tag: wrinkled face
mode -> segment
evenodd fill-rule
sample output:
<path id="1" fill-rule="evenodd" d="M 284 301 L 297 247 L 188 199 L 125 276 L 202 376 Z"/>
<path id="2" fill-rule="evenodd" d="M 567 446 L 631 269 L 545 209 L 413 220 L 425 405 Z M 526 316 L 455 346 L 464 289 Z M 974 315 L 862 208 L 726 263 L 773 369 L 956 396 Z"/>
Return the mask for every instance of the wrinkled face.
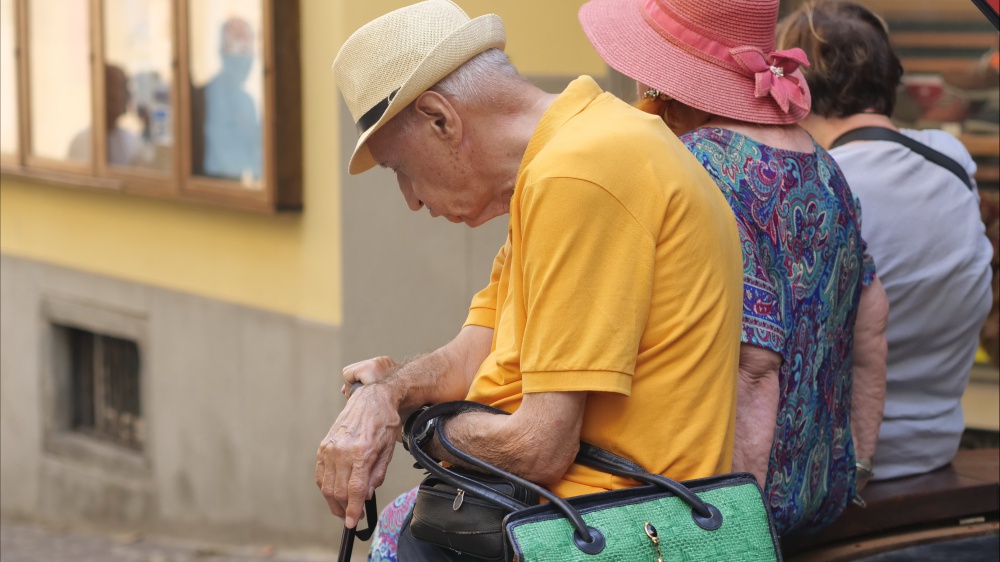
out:
<path id="1" fill-rule="evenodd" d="M 386 126 L 373 134 L 367 144 L 372 155 L 379 165 L 394 172 L 401 192 L 410 210 L 419 211 L 425 206 L 433 217 L 443 217 L 454 223 L 464 223 L 471 227 L 475 227 L 507 212 L 509 207 L 509 196 L 504 203 L 500 187 L 488 179 L 475 162 L 476 151 L 468 135 L 463 138 L 461 124 L 455 123 L 458 115 L 448 114 L 436 120 L 419 115 L 408 127 Z"/>

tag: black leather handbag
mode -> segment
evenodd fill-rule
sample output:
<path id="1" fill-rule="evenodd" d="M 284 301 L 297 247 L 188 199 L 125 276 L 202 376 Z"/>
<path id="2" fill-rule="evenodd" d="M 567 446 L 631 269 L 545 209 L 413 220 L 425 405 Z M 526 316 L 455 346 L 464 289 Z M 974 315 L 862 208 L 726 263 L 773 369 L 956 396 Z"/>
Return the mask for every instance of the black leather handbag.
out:
<path id="1" fill-rule="evenodd" d="M 430 473 L 419 491 L 409 528 L 412 537 L 446 549 L 489 561 L 564 562 L 587 559 L 597 562 L 649 559 L 694 560 L 722 560 L 739 558 L 748 562 L 782 562 L 778 541 L 760 488 L 752 475 L 739 472 L 680 483 L 647 471 L 627 459 L 583 442 L 574 462 L 647 485 L 565 499 L 540 486 L 491 465 L 455 447 L 440 428 L 442 421 L 469 410 L 505 413 L 481 404 L 462 401 L 435 405 L 408 420 L 404 443 L 419 465 Z M 442 466 L 423 449 L 436 433 L 443 448 L 455 458 L 492 476 Z M 512 485 L 509 489 L 498 485 L 494 477 Z M 539 496 L 548 500 L 547 504 L 536 505 Z M 525 496 L 525 491 L 533 491 L 537 496 Z M 474 497 L 484 502 L 469 502 Z M 658 534 L 658 528 L 669 533 Z"/>
<path id="2" fill-rule="evenodd" d="M 420 484 L 410 524 L 410 532 L 414 538 L 492 562 L 504 560 L 504 535 L 502 521 L 509 512 L 503 508 L 480 498 L 431 474 Z M 497 492 L 526 505 L 538 504 L 539 496 L 532 491 L 502 479 L 452 468 L 453 472 L 462 474 Z"/>
<path id="3" fill-rule="evenodd" d="M 409 419 L 403 443 L 420 466 L 431 473 L 419 486 L 409 528 L 413 538 L 450 550 L 492 562 L 505 561 L 505 542 L 502 521 L 511 511 L 538 504 L 539 494 L 504 478 L 452 467 L 445 469 L 420 448 L 429 440 L 433 427 L 418 428 L 422 436 L 412 436 L 412 422 L 427 409 L 422 409 Z M 429 419 L 440 420 L 471 409 L 506 415 L 504 411 L 472 402 L 452 402 L 433 407 L 438 416 Z M 495 497 L 488 501 L 466 490 L 488 489 Z"/>

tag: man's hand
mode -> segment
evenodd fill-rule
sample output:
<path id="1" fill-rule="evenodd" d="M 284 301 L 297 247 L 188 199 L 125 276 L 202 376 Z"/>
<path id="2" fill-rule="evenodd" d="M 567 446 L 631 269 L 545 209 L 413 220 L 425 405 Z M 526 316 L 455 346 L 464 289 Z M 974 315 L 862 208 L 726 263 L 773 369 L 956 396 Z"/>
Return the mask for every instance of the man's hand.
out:
<path id="1" fill-rule="evenodd" d="M 375 383 L 366 385 L 356 390 L 320 445 L 317 455 L 316 482 L 334 515 L 345 518 L 345 526 L 352 529 L 363 514 L 363 502 L 383 483 L 401 425 L 398 409 L 399 404 L 386 385 Z"/>
<path id="2" fill-rule="evenodd" d="M 401 365 L 389 357 L 385 356 L 381 356 L 357 362 L 343 368 L 343 376 L 345 383 L 341 390 L 344 395 L 350 397 L 350 389 L 355 382 L 359 382 L 364 385 L 370 385 L 374 383 L 382 381 L 390 372 L 398 368 Z"/>
<path id="3" fill-rule="evenodd" d="M 451 342 L 433 352 L 399 364 L 387 357 L 377 357 L 350 365 L 344 369 L 344 393 L 349 395 L 355 382 L 363 383 L 354 392 L 318 449 L 315 479 L 333 514 L 345 518 L 346 527 L 354 527 L 361 516 L 363 503 L 384 480 L 404 416 L 424 404 L 465 398 L 477 368 L 490 353 L 493 330 L 478 326 L 465 326 Z"/>

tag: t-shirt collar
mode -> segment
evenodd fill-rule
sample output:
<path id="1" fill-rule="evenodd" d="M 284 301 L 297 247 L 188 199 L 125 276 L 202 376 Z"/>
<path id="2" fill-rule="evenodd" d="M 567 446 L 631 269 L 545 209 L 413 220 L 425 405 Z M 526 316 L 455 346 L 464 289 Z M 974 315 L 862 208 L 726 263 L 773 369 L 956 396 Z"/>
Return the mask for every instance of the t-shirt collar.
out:
<path id="1" fill-rule="evenodd" d="M 548 108 L 544 113 L 530 139 L 518 171 L 518 177 L 561 127 L 574 116 L 579 113 L 598 96 L 604 92 L 592 77 L 584 75 L 572 81 Z"/>

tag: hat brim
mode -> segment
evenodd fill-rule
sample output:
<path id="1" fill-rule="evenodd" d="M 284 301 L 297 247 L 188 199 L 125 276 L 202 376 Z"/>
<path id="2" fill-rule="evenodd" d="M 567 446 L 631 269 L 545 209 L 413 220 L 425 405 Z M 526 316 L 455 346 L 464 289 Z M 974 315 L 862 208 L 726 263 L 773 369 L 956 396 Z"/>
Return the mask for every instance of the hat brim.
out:
<path id="1" fill-rule="evenodd" d="M 348 167 L 349 174 L 354 175 L 368 170 L 376 165 L 367 145 L 367 140 L 380 128 L 416 98 L 473 57 L 492 48 L 504 50 L 506 41 L 505 30 L 501 19 L 492 13 L 471 20 L 450 34 L 433 48 L 408 77 L 390 102 L 381 118 L 360 136 Z"/>
<path id="2" fill-rule="evenodd" d="M 605 62 L 620 73 L 649 86 L 689 106 L 717 115 L 754 123 L 780 125 L 798 122 L 809 113 L 793 104 L 786 114 L 770 96 L 758 98 L 754 96 L 755 86 L 754 78 L 713 63 L 688 52 L 664 38 L 645 20 L 638 0 L 591 0 L 580 8 L 578 16 L 587 37 Z M 804 84 L 806 80 L 797 69 L 792 75 Z"/>

